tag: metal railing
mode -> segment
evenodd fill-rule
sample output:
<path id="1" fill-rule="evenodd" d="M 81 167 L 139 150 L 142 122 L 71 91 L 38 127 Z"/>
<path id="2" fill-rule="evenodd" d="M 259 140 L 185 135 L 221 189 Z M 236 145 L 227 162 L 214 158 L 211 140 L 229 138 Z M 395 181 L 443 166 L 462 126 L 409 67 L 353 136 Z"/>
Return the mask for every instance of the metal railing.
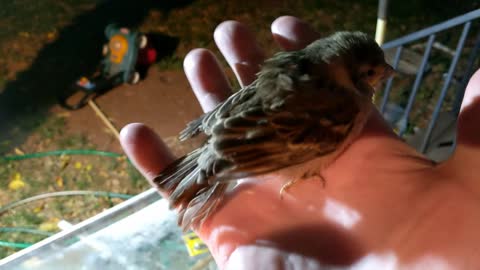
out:
<path id="1" fill-rule="evenodd" d="M 463 49 L 472 25 L 473 20 L 480 18 L 480 9 L 476 10 L 410 34 L 386 43 L 382 47 L 384 50 L 397 48 L 391 65 L 396 69 L 398 68 L 405 45 L 415 42 L 428 37 L 428 38 L 420 64 L 416 73 L 415 79 L 406 105 L 403 114 L 398 123 L 398 132 L 400 136 L 403 136 L 407 130 L 410 115 L 426 70 L 435 40 L 438 33 L 454 27 L 464 25 L 459 38 L 441 89 L 440 93 L 424 135 L 422 142 L 418 150 L 424 154 L 428 147 L 446 96 L 451 84 L 457 65 L 462 54 Z M 478 51 L 480 47 L 480 32 L 476 38 L 473 48 L 468 58 L 466 68 L 463 72 L 463 76 L 456 89 L 455 99 L 453 107 L 452 114 L 457 115 L 462 101 L 466 85 L 473 72 L 475 60 L 477 59 Z M 393 84 L 393 78 L 390 78 L 387 82 L 384 90 L 380 108 L 381 113 L 385 113 L 386 107 Z"/>

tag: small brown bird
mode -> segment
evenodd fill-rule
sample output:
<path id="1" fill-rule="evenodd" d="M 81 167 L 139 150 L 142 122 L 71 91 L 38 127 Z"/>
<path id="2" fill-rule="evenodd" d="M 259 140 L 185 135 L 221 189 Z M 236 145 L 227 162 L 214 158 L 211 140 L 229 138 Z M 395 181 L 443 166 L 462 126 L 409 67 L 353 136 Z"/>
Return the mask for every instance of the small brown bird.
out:
<path id="1" fill-rule="evenodd" d="M 180 135 L 180 140 L 185 140 L 203 131 L 208 137 L 202 146 L 177 160 L 156 177 L 154 182 L 169 194 L 171 206 L 179 210 L 179 224 L 184 230 L 192 226 L 197 227 L 216 209 L 231 181 L 281 171 L 292 181 L 282 188 L 282 192 L 296 181 L 316 175 L 321 177 L 321 171 L 338 157 L 361 131 L 373 106 L 371 101 L 376 85 L 391 75 L 393 70 L 385 61 L 383 51 L 372 38 L 361 32 L 338 32 L 330 36 L 315 41 L 301 51 L 281 52 L 266 60 L 255 81 L 235 93 L 213 110 L 192 121 Z M 304 165 L 315 159 L 315 166 Z"/>

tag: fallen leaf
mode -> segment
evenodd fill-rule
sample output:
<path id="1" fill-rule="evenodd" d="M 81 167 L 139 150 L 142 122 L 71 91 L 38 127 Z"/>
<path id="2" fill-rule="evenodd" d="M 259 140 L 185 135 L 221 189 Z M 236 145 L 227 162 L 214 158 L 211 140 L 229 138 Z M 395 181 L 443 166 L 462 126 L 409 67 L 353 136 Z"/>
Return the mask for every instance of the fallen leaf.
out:
<path id="1" fill-rule="evenodd" d="M 48 32 L 47 35 L 47 39 L 50 41 L 54 40 L 57 36 L 57 35 L 56 31 L 51 31 L 53 32 Z"/>
<path id="2" fill-rule="evenodd" d="M 18 172 L 16 172 L 13 177 L 13 180 L 17 180 L 22 181 L 22 175 Z"/>
<path id="3" fill-rule="evenodd" d="M 10 182 L 8 186 L 10 190 L 17 190 L 22 188 L 25 187 L 25 183 L 23 181 L 19 180 L 14 180 L 10 181 Z"/>
<path id="4" fill-rule="evenodd" d="M 39 225 L 39 230 L 46 231 L 54 231 L 58 230 L 58 228 L 57 223 L 61 220 L 57 218 L 52 218 L 47 221 L 46 221 Z"/>
<path id="5" fill-rule="evenodd" d="M 82 163 L 78 161 L 77 162 L 76 161 L 74 165 L 75 169 L 81 169 L 82 167 Z"/>
<path id="6" fill-rule="evenodd" d="M 18 172 L 16 172 L 13 176 L 10 182 L 9 184 L 8 182 L 8 188 L 12 190 L 17 190 L 22 188 L 25 187 L 25 182 L 23 182 L 22 175 Z"/>
<path id="7" fill-rule="evenodd" d="M 9 189 L 13 190 L 17 190 L 22 188 L 25 187 L 25 183 L 23 182 L 22 175 L 18 172 L 16 172 L 13 176 L 11 182 L 10 180 L 9 186 L 8 184 Z"/>
<path id="8" fill-rule="evenodd" d="M 35 207 L 33 211 L 34 213 L 38 213 L 44 210 L 44 206 L 42 203 L 42 205 Z"/>
<path id="9" fill-rule="evenodd" d="M 60 170 L 63 170 L 69 165 L 70 161 L 70 156 L 62 155 L 60 158 L 61 163 L 60 166 Z"/>
<path id="10" fill-rule="evenodd" d="M 15 154 L 20 155 L 24 155 L 25 153 L 20 149 L 16 147 L 14 149 Z"/>
<path id="11" fill-rule="evenodd" d="M 62 177 L 61 176 L 57 176 L 55 180 L 56 181 L 56 185 L 61 188 L 64 186 L 64 182 Z"/>

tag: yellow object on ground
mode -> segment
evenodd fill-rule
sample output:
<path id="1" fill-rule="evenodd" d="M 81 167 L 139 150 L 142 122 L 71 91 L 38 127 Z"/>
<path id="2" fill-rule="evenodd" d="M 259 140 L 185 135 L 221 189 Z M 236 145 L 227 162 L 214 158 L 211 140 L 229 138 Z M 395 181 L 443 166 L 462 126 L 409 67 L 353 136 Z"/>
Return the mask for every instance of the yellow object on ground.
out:
<path id="1" fill-rule="evenodd" d="M 23 188 L 25 186 L 25 182 L 23 182 L 21 174 L 17 172 L 14 176 L 12 180 L 10 182 L 8 186 L 9 189 L 12 190 L 17 190 Z"/>
<path id="2" fill-rule="evenodd" d="M 189 255 L 192 257 L 200 255 L 205 253 L 209 251 L 207 246 L 206 245 L 193 231 L 182 236 L 188 251 Z"/>
<path id="3" fill-rule="evenodd" d="M 44 231 L 49 231 L 49 232 L 58 230 L 58 228 L 57 224 L 60 220 L 57 218 L 50 218 L 49 220 L 44 222 L 39 225 L 39 230 Z"/>

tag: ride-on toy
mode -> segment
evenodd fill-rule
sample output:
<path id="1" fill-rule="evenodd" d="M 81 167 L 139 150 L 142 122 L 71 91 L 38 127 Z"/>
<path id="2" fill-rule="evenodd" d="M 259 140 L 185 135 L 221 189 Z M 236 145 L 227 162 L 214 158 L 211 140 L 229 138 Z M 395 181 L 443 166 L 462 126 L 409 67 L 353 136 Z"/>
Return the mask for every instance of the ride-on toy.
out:
<path id="1" fill-rule="evenodd" d="M 109 24 L 104 31 L 108 41 L 103 47 L 103 58 L 99 68 L 95 74 L 90 77 L 82 77 L 74 83 L 73 88 L 74 92 L 79 92 L 81 95 L 79 102 L 66 101 L 69 99 L 74 99 L 78 100 L 78 93 L 68 97 L 62 96 L 60 99 L 60 105 L 70 110 L 75 110 L 83 107 L 87 104 L 89 100 L 103 94 L 116 86 L 125 83 L 135 84 L 139 82 L 140 78 L 140 73 L 136 70 L 138 57 L 141 50 L 147 48 L 147 37 L 139 32 L 134 30 L 123 27 L 119 27 L 114 24 Z"/>

